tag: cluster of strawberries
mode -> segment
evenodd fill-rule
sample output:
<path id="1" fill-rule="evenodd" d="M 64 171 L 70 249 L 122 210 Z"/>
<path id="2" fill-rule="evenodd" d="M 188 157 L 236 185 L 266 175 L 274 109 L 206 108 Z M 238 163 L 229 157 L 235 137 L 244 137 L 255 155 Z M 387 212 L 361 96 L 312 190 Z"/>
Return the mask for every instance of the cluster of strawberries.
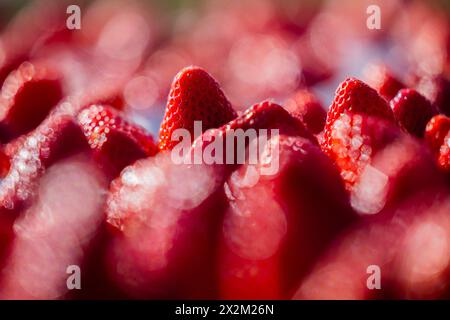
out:
<path id="1" fill-rule="evenodd" d="M 78 299 L 83 298 L 204 298 L 211 299 L 448 298 L 450 261 L 450 83 L 444 75 L 398 80 L 386 67 L 376 67 L 369 76 L 368 84 L 352 77 L 341 83 L 327 112 L 310 89 L 297 90 L 283 105 L 267 100 L 240 111 L 229 100 L 213 77 L 200 67 L 185 67 L 174 77 L 158 139 L 135 123 L 126 109 L 123 88 L 126 76 L 111 84 L 98 79 L 83 84 L 82 94 L 77 93 L 78 84 L 68 83 L 76 67 L 58 59 L 66 56 L 64 43 L 77 43 L 66 30 L 52 30 L 45 39 L 32 40 L 34 56 L 24 40 L 22 49 L 7 37 L 1 39 L 14 54 L 0 48 L 0 79 L 3 84 L 0 94 L 0 298 Z M 279 129 L 279 135 L 271 137 L 263 149 L 258 163 L 176 164 L 170 156 L 177 142 L 173 139 L 175 130 L 184 128 L 194 135 L 194 121 L 202 121 L 203 134 L 191 142 L 190 151 L 206 150 L 212 141 L 238 129 Z M 81 269 L 81 290 L 69 290 L 67 268 L 74 265 Z M 367 286 L 368 267 L 376 265 L 381 271 L 381 289 Z M 105 69 L 118 60 L 102 55 L 91 59 Z M 115 48 L 105 37 L 98 45 L 127 53 L 128 41 Z M 134 55 L 118 68 L 125 73 L 134 73 Z M 276 160 L 277 171 L 268 175 L 262 172 Z"/>

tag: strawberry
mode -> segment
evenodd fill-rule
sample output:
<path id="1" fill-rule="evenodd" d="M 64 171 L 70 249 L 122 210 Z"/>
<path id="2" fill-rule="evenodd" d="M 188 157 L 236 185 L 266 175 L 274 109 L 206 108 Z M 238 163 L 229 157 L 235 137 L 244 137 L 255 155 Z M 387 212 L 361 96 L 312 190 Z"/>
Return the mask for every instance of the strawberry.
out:
<path id="1" fill-rule="evenodd" d="M 1 299 L 61 299 L 70 297 L 69 293 L 86 290 L 84 285 L 87 277 L 85 265 L 87 254 L 91 251 L 98 231 L 104 219 L 103 205 L 108 183 L 102 172 L 97 168 L 94 159 L 88 154 L 82 153 L 71 156 L 56 163 L 49 168 L 41 178 L 36 188 L 37 197 L 27 210 L 22 212 L 13 224 L 13 235 L 6 260 L 2 269 L 0 295 Z M 73 265 L 81 267 L 81 290 L 69 291 L 66 282 L 69 276 L 66 271 L 68 267 Z"/>
<path id="2" fill-rule="evenodd" d="M 440 168 L 446 171 L 450 171 L 450 118 L 442 115 L 437 115 L 431 119 L 428 123 L 426 127 L 425 133 L 425 137 L 427 142 L 436 156 L 438 160 L 438 164 Z"/>
<path id="3" fill-rule="evenodd" d="M 256 165 L 246 164 L 230 175 L 224 187 L 230 206 L 226 212 L 220 232 L 219 259 L 219 271 L 220 299 L 288 299 L 319 253 L 338 231 L 351 219 L 352 215 L 341 179 L 331 162 L 316 145 L 304 138 L 281 135 L 271 138 L 263 152 L 263 160 Z M 269 165 L 275 169 L 273 172 L 264 171 Z M 326 194 L 326 201 L 322 200 Z"/>
<path id="4" fill-rule="evenodd" d="M 368 70 L 368 84 L 375 89 L 379 94 L 382 97 L 387 101 L 389 101 L 394 98 L 399 90 L 400 90 L 406 87 L 401 81 L 396 78 L 386 66 L 380 65 L 371 66 Z"/>
<path id="5" fill-rule="evenodd" d="M 27 202 L 33 195 L 33 189 L 36 182 L 45 170 L 48 167 L 60 158 L 65 157 L 77 150 L 85 148 L 84 140 L 81 132 L 71 117 L 61 113 L 52 115 L 34 130 L 30 133 L 12 142 L 5 147 L 5 151 L 9 158 L 8 171 L 2 180 L 0 190 L 0 212 L 17 210 L 23 203 Z"/>
<path id="6" fill-rule="evenodd" d="M 299 118 L 310 132 L 314 134 L 319 134 L 323 129 L 325 124 L 326 118 L 326 111 L 316 97 L 309 90 L 304 89 L 296 92 L 286 103 L 286 107 L 289 112 L 295 117 Z"/>
<path id="7" fill-rule="evenodd" d="M 102 166 L 114 176 L 118 174 L 123 168 L 138 159 L 155 155 L 157 151 L 157 148 L 153 141 L 152 135 L 147 134 L 144 129 L 125 120 L 122 114 L 108 106 L 98 105 L 93 105 L 81 111 L 78 116 L 78 121 L 85 135 L 90 146 L 94 151 L 95 156 L 98 158 Z"/>
<path id="8" fill-rule="evenodd" d="M 442 75 L 432 77 L 428 76 L 419 79 L 416 85 L 416 90 L 427 98 L 435 107 L 439 112 L 444 114 L 450 117 L 450 82 L 448 78 Z"/>
<path id="9" fill-rule="evenodd" d="M 187 67 L 179 72 L 172 83 L 169 95 L 165 114 L 160 128 L 159 149 L 164 150 L 171 150 L 178 142 L 170 140 L 175 129 L 187 129 L 193 137 L 194 121 L 202 121 L 202 126 L 203 130 L 219 127 L 236 117 L 236 113 L 220 88 L 219 84 L 203 69 L 196 67 Z"/>
<path id="10" fill-rule="evenodd" d="M 390 102 L 391 109 L 393 110 L 394 116 L 399 126 L 409 133 L 418 137 L 423 137 L 425 129 L 427 123 L 437 112 L 428 100 L 416 91 L 413 89 L 402 89 L 397 94 Z"/>
<path id="11" fill-rule="evenodd" d="M 331 134 L 334 123 L 344 112 L 362 113 L 364 114 L 377 116 L 389 120 L 393 120 L 393 115 L 391 110 L 385 100 L 378 95 L 376 91 L 361 81 L 353 78 L 348 78 L 338 87 L 333 102 L 328 111 L 322 146 L 325 152 L 330 153 L 333 145 Z"/>
<path id="12" fill-rule="evenodd" d="M 106 206 L 107 220 L 110 226 L 110 238 L 106 252 L 106 267 L 112 282 L 131 298 L 211 298 L 216 295 L 215 266 L 214 258 L 217 246 L 216 239 L 218 227 L 226 204 L 222 188 L 223 182 L 223 171 L 209 165 L 177 165 L 172 162 L 169 153 L 159 153 L 156 157 L 140 160 L 123 170 L 119 178 L 112 182 Z"/>
<path id="13" fill-rule="evenodd" d="M 325 133 L 329 136 L 332 143 L 328 153 L 339 169 L 350 195 L 353 207 L 363 214 L 374 214 L 379 212 L 385 207 L 393 204 L 401 199 L 407 194 L 415 192 L 426 185 L 434 183 L 436 174 L 433 165 L 430 165 L 430 156 L 425 148 L 417 141 L 402 133 L 400 129 L 391 122 L 380 118 L 366 115 L 344 112 Z"/>
<path id="14" fill-rule="evenodd" d="M 202 148 L 202 152 L 218 138 L 222 138 L 223 163 L 232 164 L 229 169 L 235 169 L 234 165 L 246 159 L 238 159 L 237 154 L 237 147 L 239 143 L 238 138 L 232 134 L 237 132 L 237 130 L 241 130 L 245 133 L 249 133 L 249 130 L 254 130 L 255 138 L 261 134 L 260 130 L 267 130 L 266 134 L 270 137 L 272 128 L 278 130 L 280 134 L 291 135 L 303 137 L 317 144 L 317 140 L 305 127 L 300 119 L 290 114 L 286 109 L 275 103 L 268 101 L 264 101 L 254 105 L 246 110 L 243 114 L 217 129 L 208 130 L 204 134 L 194 141 L 190 156 L 192 161 L 194 151 Z M 234 157 L 230 162 L 231 155 L 227 157 L 226 152 L 227 148 L 226 143 L 229 136 L 234 140 Z M 245 144 L 245 149 L 252 142 L 246 139 Z"/>
<path id="15" fill-rule="evenodd" d="M 43 121 L 50 111 L 61 99 L 63 95 L 61 81 L 55 72 L 42 65 L 27 62 L 21 64 L 19 68 L 11 73 L 6 80 L 1 90 L 0 103 L 0 138 L 6 142 L 32 130 Z"/>
<path id="16" fill-rule="evenodd" d="M 406 199 L 391 209 L 389 214 L 359 221 L 342 233 L 318 260 L 295 294 L 294 299 L 399 299 L 445 298 L 445 292 L 448 288 L 448 270 L 450 270 L 450 254 L 448 250 L 450 231 L 450 200 L 447 189 L 441 185 L 431 189 L 427 189 Z M 381 275 L 380 288 L 369 289 L 368 284 L 374 284 L 373 275 Z"/>

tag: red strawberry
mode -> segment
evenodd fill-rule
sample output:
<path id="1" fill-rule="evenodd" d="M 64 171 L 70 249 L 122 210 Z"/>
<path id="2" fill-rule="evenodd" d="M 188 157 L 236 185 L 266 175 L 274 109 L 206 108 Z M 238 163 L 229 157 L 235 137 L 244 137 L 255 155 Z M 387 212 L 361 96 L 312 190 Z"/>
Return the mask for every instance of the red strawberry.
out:
<path id="1" fill-rule="evenodd" d="M 236 113 L 220 88 L 219 84 L 203 69 L 196 67 L 187 67 L 179 72 L 176 76 L 172 84 L 168 99 L 165 115 L 160 128 L 159 147 L 162 150 L 170 150 L 178 143 L 171 140 L 172 134 L 174 130 L 182 128 L 187 129 L 193 137 L 194 121 L 202 121 L 202 126 L 203 130 L 219 127 L 236 117 Z"/>
<path id="2" fill-rule="evenodd" d="M 329 154 L 338 167 L 350 193 L 353 207 L 361 213 L 370 214 L 378 213 L 384 208 L 400 200 L 405 196 L 418 191 L 426 185 L 432 185 L 439 180 L 427 150 L 417 141 L 404 134 L 393 124 L 376 117 L 345 112 L 335 121 L 328 134 L 332 143 Z"/>
<path id="3" fill-rule="evenodd" d="M 371 66 L 368 70 L 368 84 L 374 88 L 387 102 L 394 98 L 398 91 L 406 87 L 403 83 L 393 76 L 386 66 L 380 65 Z"/>
<path id="4" fill-rule="evenodd" d="M 437 157 L 439 167 L 446 171 L 450 171 L 450 118 L 442 115 L 437 115 L 431 119 L 428 123 L 426 127 L 425 133 L 425 137 L 429 145 Z"/>
<path id="5" fill-rule="evenodd" d="M 319 134 L 323 129 L 325 124 L 326 118 L 326 111 L 318 100 L 310 91 L 304 89 L 296 92 L 286 103 L 286 107 L 289 112 L 294 116 L 300 119 L 309 131 L 314 134 Z"/>
<path id="6" fill-rule="evenodd" d="M 299 282 L 322 249 L 332 238 L 352 217 L 342 182 L 334 166 L 318 147 L 305 138 L 280 135 L 272 138 L 264 150 L 262 161 L 255 165 L 245 164 L 231 175 L 225 185 L 225 189 L 230 206 L 226 212 L 220 234 L 219 263 L 220 298 L 231 299 L 289 299 Z M 274 170 L 270 172 L 266 170 L 270 165 Z"/>
<path id="7" fill-rule="evenodd" d="M 173 163 L 168 153 L 160 153 L 155 157 L 141 160 L 122 171 L 120 178 L 113 181 L 107 202 L 107 218 L 110 225 L 115 227 L 112 233 L 107 252 L 106 267 L 112 280 L 130 297 L 141 298 L 212 298 L 216 296 L 215 265 L 214 258 L 217 247 L 216 238 L 219 225 L 226 204 L 222 188 L 224 177 L 223 171 L 207 165 L 177 165 Z"/>
<path id="8" fill-rule="evenodd" d="M 21 204 L 29 200 L 33 195 L 34 186 L 36 182 L 48 166 L 52 164 L 57 160 L 70 154 L 86 146 L 83 138 L 82 133 L 74 122 L 72 117 L 61 113 L 57 113 L 48 118 L 39 126 L 33 131 L 27 135 L 19 138 L 6 146 L 6 153 L 9 157 L 9 169 L 6 175 L 2 178 L 0 189 L 0 212 L 16 210 L 21 207 Z"/>
<path id="9" fill-rule="evenodd" d="M 119 112 L 108 106 L 98 105 L 93 105 L 81 111 L 78 116 L 78 121 L 87 139 L 90 146 L 94 151 L 96 156 L 101 161 L 101 165 L 114 176 L 118 174 L 124 167 L 141 158 L 156 155 L 157 148 L 151 135 L 147 134 L 144 129 L 125 120 Z"/>
<path id="10" fill-rule="evenodd" d="M 450 82 L 443 74 L 438 76 L 430 77 L 424 77 L 420 79 L 416 85 L 416 90 L 426 97 L 436 107 L 439 112 L 444 114 L 450 117 Z"/>
<path id="11" fill-rule="evenodd" d="M 326 125 L 325 124 L 324 140 L 322 146 L 325 152 L 329 153 L 333 146 L 332 136 L 330 136 L 334 122 L 345 112 L 361 113 L 364 114 L 377 116 L 389 120 L 393 120 L 393 114 L 386 101 L 378 95 L 376 91 L 359 80 L 352 78 L 347 78 L 338 88 L 334 100 L 328 111 Z"/>
<path id="12" fill-rule="evenodd" d="M 423 137 L 426 125 L 433 116 L 437 114 L 436 110 L 426 98 L 413 89 L 402 89 L 397 94 L 390 102 L 391 109 L 393 110 L 394 116 L 398 124 L 407 132 L 418 137 Z"/>
<path id="13" fill-rule="evenodd" d="M 448 190 L 441 185 L 413 195 L 391 210 L 390 214 L 363 220 L 349 228 L 330 246 L 300 286 L 294 298 L 299 299 L 367 299 L 382 298 L 407 299 L 442 298 L 448 288 L 448 272 L 450 268 L 450 253 L 448 249 L 450 242 L 450 202 Z M 374 284 L 373 275 L 380 275 L 380 288 L 369 289 L 368 285 Z"/>
<path id="14" fill-rule="evenodd" d="M 30 131 L 40 124 L 48 114 L 52 108 L 56 106 L 63 96 L 61 81 L 55 73 L 44 66 L 27 62 L 22 64 L 19 68 L 11 73 L 6 80 L 1 90 L 0 103 L 0 138 L 4 141 L 8 141 Z"/>
<path id="15" fill-rule="evenodd" d="M 222 151 L 223 163 L 232 164 L 231 169 L 235 168 L 235 164 L 242 163 L 245 159 L 238 159 L 236 148 L 240 143 L 235 134 L 238 129 L 245 133 L 249 133 L 252 129 L 254 133 L 254 137 L 258 137 L 261 133 L 260 130 L 267 130 L 266 135 L 270 137 L 272 129 L 276 129 L 281 134 L 297 136 L 306 138 L 312 142 L 317 143 L 316 139 L 305 127 L 300 119 L 291 115 L 286 109 L 275 103 L 268 101 L 264 101 L 249 108 L 241 115 L 218 129 L 209 130 L 193 142 L 193 147 L 189 156 L 193 157 L 194 151 L 200 149 L 205 152 L 206 147 L 220 137 L 222 140 L 222 149 L 218 152 Z M 226 144 L 228 137 L 233 138 L 235 147 L 234 152 L 234 157 L 228 156 L 228 160 L 226 153 L 227 148 Z M 245 148 L 252 142 L 247 139 L 245 141 Z"/>
<path id="16" fill-rule="evenodd" d="M 85 264 L 87 253 L 91 251 L 98 231 L 104 219 L 103 205 L 108 183 L 104 176 L 96 166 L 95 162 L 91 156 L 81 153 L 60 161 L 49 168 L 39 181 L 35 191 L 38 195 L 28 209 L 22 212 L 14 223 L 13 228 L 13 238 L 10 244 L 9 253 L 2 269 L 0 295 L 1 299 L 61 299 L 69 297 L 69 293 L 79 291 L 85 292 L 86 269 Z M 70 275 L 66 272 L 68 266 L 80 266 L 81 276 L 81 290 L 69 291 L 66 282 Z"/>

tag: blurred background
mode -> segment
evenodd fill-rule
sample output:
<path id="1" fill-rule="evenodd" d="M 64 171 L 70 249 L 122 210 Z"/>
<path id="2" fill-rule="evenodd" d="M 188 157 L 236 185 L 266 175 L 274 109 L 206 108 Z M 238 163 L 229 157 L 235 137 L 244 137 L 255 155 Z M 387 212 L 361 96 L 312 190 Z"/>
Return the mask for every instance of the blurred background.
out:
<path id="1" fill-rule="evenodd" d="M 44 60 L 65 74 L 67 93 L 76 95 L 108 85 L 120 88 L 130 113 L 141 124 L 156 134 L 162 116 L 168 91 L 174 75 L 183 67 L 194 64 L 203 67 L 219 81 L 236 109 L 242 110 L 259 101 L 270 98 L 283 103 L 299 88 L 307 87 L 316 93 L 325 106 L 329 106 L 338 83 L 348 76 L 364 78 L 369 65 L 385 64 L 397 77 L 413 84 L 424 77 L 447 76 L 450 48 L 449 1 L 353 0 L 304 1 L 288 0 L 243 0 L 237 1 L 215 0 L 202 1 L 188 0 L 135 0 L 52 1 L 0 0 L 0 81 L 23 60 Z M 66 29 L 67 5 L 78 4 L 81 9 L 81 30 Z M 381 30 L 371 30 L 367 27 L 368 5 L 378 5 L 381 11 Z"/>

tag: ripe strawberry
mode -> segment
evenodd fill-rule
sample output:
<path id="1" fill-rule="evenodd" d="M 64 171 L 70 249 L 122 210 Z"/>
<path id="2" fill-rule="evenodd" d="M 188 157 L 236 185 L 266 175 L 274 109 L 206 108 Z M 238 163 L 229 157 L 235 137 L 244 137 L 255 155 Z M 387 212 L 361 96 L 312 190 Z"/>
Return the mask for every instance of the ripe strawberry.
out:
<path id="1" fill-rule="evenodd" d="M 63 95 L 61 81 L 58 77 L 55 72 L 42 65 L 25 62 L 8 76 L 1 90 L 0 103 L 0 139 L 7 142 L 33 129 L 43 121 L 50 111 L 61 99 Z"/>
<path id="2" fill-rule="evenodd" d="M 376 89 L 380 96 L 384 98 L 387 102 L 394 98 L 399 90 L 400 90 L 406 87 L 403 83 L 393 76 L 386 66 L 380 65 L 373 65 L 368 70 L 368 84 L 375 89 Z"/>
<path id="3" fill-rule="evenodd" d="M 2 269 L 0 295 L 1 299 L 60 299 L 69 297 L 69 292 L 66 282 L 69 276 L 66 272 L 69 266 L 78 265 L 81 270 L 81 280 L 82 290 L 75 290 L 71 291 L 85 291 L 86 270 L 85 266 L 86 256 L 91 249 L 98 231 L 104 219 L 103 205 L 108 183 L 104 176 L 96 166 L 95 161 L 91 156 L 85 153 L 81 153 L 59 161 L 50 167 L 42 177 L 36 187 L 36 191 L 38 195 L 28 209 L 22 212 L 13 224 L 13 235 L 6 261 Z"/>
<path id="4" fill-rule="evenodd" d="M 416 85 L 416 90 L 427 98 L 435 107 L 439 112 L 444 114 L 450 117 L 450 81 L 446 77 L 442 75 L 431 77 L 424 77 L 420 79 Z"/>
<path id="5" fill-rule="evenodd" d="M 406 195 L 417 191 L 426 185 L 434 183 L 436 174 L 427 150 L 417 141 L 404 134 L 392 123 L 379 118 L 366 115 L 344 112 L 333 124 L 327 133 L 332 143 L 328 153 L 337 165 L 350 193 L 352 205 L 361 213 L 372 214 L 380 212 L 384 207 L 397 201 Z"/>
<path id="6" fill-rule="evenodd" d="M 433 116 L 437 114 L 436 110 L 426 98 L 413 89 L 402 89 L 397 94 L 390 102 L 390 106 L 393 111 L 396 120 L 400 127 L 411 134 L 419 137 L 423 137 L 426 125 Z"/>
<path id="7" fill-rule="evenodd" d="M 86 145 L 83 138 L 82 133 L 74 122 L 72 117 L 61 113 L 55 114 L 48 118 L 32 132 L 12 142 L 5 147 L 5 152 L 9 157 L 9 170 L 3 178 L 1 182 L 0 191 L 0 212 L 4 213 L 3 216 L 7 215 L 12 216 L 11 213 L 8 214 L 4 212 L 16 211 L 32 197 L 35 184 L 46 168 L 59 159 L 78 150 L 85 148 Z"/>
<path id="8" fill-rule="evenodd" d="M 324 247 L 343 226 L 351 219 L 352 211 L 349 206 L 344 187 L 336 169 L 316 145 L 304 138 L 281 135 L 271 138 L 263 153 L 263 160 L 256 165 L 246 164 L 232 174 L 225 183 L 225 190 L 230 206 L 226 212 L 220 234 L 220 240 L 218 261 L 219 271 L 220 298 L 229 299 L 289 299 L 299 282 Z M 274 172 L 263 171 L 269 167 L 274 167 Z M 322 201 L 325 194 L 327 201 Z"/>
<path id="9" fill-rule="evenodd" d="M 375 90 L 371 88 L 361 81 L 353 78 L 347 78 L 338 88 L 334 100 L 328 111 L 322 146 L 325 152 L 330 153 L 333 146 L 333 141 L 330 135 L 332 131 L 332 127 L 335 121 L 345 112 L 359 113 L 376 116 L 393 121 L 393 115 L 391 110 L 385 100 L 379 96 Z"/>
<path id="10" fill-rule="evenodd" d="M 170 150 L 178 143 L 171 140 L 174 130 L 182 128 L 187 129 L 193 137 L 194 121 L 202 121 L 202 126 L 203 130 L 219 127 L 236 117 L 236 113 L 220 88 L 219 84 L 203 69 L 196 67 L 187 67 L 179 72 L 176 76 L 172 84 L 168 99 L 165 115 L 160 128 L 159 147 L 162 150 Z"/>
<path id="11" fill-rule="evenodd" d="M 218 139 L 222 139 L 222 148 L 223 154 L 215 156 L 219 158 L 220 156 L 224 157 L 222 163 L 233 164 L 229 169 L 234 169 L 236 164 L 241 164 L 245 159 L 239 159 L 238 156 L 237 148 L 240 143 L 239 138 L 232 134 L 239 130 L 243 130 L 244 133 L 249 133 L 252 129 L 255 137 L 260 136 L 262 130 L 267 130 L 266 134 L 268 137 L 272 134 L 271 129 L 277 129 L 281 134 L 304 137 L 317 145 L 317 140 L 305 127 L 299 118 L 292 116 L 286 109 L 275 103 L 268 101 L 264 101 L 254 105 L 246 110 L 243 114 L 219 128 L 206 131 L 205 133 L 194 141 L 193 146 L 189 155 L 192 159 L 196 150 L 201 149 L 203 153 L 206 148 Z M 233 138 L 234 142 L 234 157 L 226 155 L 228 137 Z M 249 146 L 251 138 L 245 140 L 245 149 Z"/>
<path id="12" fill-rule="evenodd" d="M 226 204 L 222 188 L 224 177 L 223 172 L 216 167 L 201 164 L 197 165 L 177 165 L 172 162 L 169 153 L 160 153 L 156 157 L 140 160 L 123 170 L 119 178 L 112 182 L 106 208 L 108 224 L 113 227 L 106 257 L 106 267 L 113 282 L 130 297 L 139 298 L 212 298 L 216 296 L 215 265 L 214 259 L 217 246 L 216 240 L 218 227 Z"/>
<path id="13" fill-rule="evenodd" d="M 450 171 L 450 118 L 442 115 L 437 115 L 431 119 L 428 123 L 426 127 L 425 133 L 425 137 L 427 142 L 438 159 L 438 163 L 439 167 L 446 171 Z"/>
<path id="14" fill-rule="evenodd" d="M 372 299 L 376 298 L 389 299 L 407 299 L 442 298 L 448 288 L 448 275 L 450 256 L 448 249 L 450 232 L 450 201 L 447 188 L 440 186 L 413 195 L 390 210 L 390 214 L 362 220 L 349 228 L 328 248 L 326 253 L 320 257 L 310 273 L 301 284 L 293 299 Z M 380 288 L 369 289 L 368 285 L 374 285 L 374 275 L 381 277 Z"/>
<path id="15" fill-rule="evenodd" d="M 323 129 L 325 125 L 326 117 L 326 111 L 318 100 L 310 91 L 304 89 L 296 92 L 291 98 L 286 101 L 286 109 L 295 117 L 299 118 L 310 132 L 314 134 L 319 134 Z"/>
<path id="16" fill-rule="evenodd" d="M 144 129 L 125 120 L 119 112 L 108 106 L 98 105 L 93 105 L 81 111 L 78 116 L 78 121 L 87 139 L 90 146 L 94 151 L 102 166 L 114 176 L 118 174 L 124 167 L 141 158 L 155 155 L 157 150 L 152 137 L 146 133 Z"/>

